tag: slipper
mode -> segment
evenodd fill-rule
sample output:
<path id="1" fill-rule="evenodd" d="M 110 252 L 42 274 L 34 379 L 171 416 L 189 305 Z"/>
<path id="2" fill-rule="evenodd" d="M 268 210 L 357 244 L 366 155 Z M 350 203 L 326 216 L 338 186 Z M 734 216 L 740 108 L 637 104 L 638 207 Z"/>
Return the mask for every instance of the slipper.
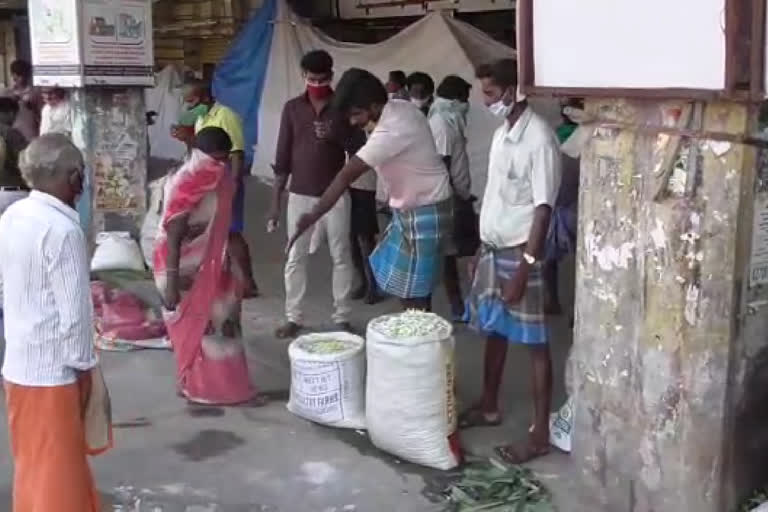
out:
<path id="1" fill-rule="evenodd" d="M 499 413 L 491 414 L 484 413 L 479 407 L 473 407 L 460 414 L 458 421 L 458 428 L 463 430 L 466 429 L 481 427 L 493 427 L 501 425 L 502 421 L 501 415 Z"/>

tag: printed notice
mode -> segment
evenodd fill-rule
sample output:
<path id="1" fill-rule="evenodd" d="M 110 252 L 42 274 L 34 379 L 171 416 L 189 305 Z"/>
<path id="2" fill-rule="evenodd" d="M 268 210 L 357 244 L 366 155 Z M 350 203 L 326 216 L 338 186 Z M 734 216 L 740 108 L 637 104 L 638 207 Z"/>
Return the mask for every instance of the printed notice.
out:
<path id="1" fill-rule="evenodd" d="M 77 12 L 78 8 L 76 0 L 29 0 L 28 9 L 30 25 L 31 50 L 34 69 L 34 85 L 45 86 L 78 87 L 83 85 Z"/>
<path id="2" fill-rule="evenodd" d="M 84 74 L 87 85 L 154 85 L 151 0 L 82 0 Z"/>
<path id="3" fill-rule="evenodd" d="M 344 413 L 341 398 L 341 370 L 338 363 L 323 363 L 294 361 L 294 367 L 292 383 L 292 400 L 300 411 L 302 416 L 320 422 L 336 422 L 344 419 Z"/>
<path id="4" fill-rule="evenodd" d="M 749 287 L 768 283 L 768 194 L 760 194 L 755 202 L 754 223 L 753 228 L 752 247 L 750 263 Z"/>

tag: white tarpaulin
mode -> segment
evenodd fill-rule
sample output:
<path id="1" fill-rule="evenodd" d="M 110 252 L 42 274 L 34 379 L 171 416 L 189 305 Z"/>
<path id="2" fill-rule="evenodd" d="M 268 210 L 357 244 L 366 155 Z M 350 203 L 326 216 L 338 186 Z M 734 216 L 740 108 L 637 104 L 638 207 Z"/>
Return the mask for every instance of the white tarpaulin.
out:
<path id="1" fill-rule="evenodd" d="M 420 70 L 431 75 L 438 85 L 446 75 L 455 74 L 474 84 L 468 121 L 468 150 L 473 180 L 472 192 L 481 198 L 486 179 L 488 151 L 492 134 L 500 122 L 489 114 L 482 104 L 481 93 L 474 77 L 475 66 L 483 63 L 516 56 L 513 49 L 494 40 L 476 28 L 441 13 L 432 13 L 389 39 L 377 44 L 365 45 L 336 41 L 300 18 L 279 0 L 265 86 L 259 112 L 259 140 L 256 148 L 252 174 L 266 180 L 271 180 L 281 114 L 285 102 L 301 93 L 305 88 L 299 64 L 302 54 L 315 49 L 324 49 L 334 57 L 336 78 L 352 67 L 367 69 L 384 80 L 391 70 L 402 70 L 408 73 Z M 547 111 L 536 108 L 553 122 L 557 122 L 558 110 L 555 102 L 549 102 Z"/>
<path id="2" fill-rule="evenodd" d="M 155 120 L 155 124 L 149 127 L 150 151 L 152 157 L 171 160 L 181 160 L 185 153 L 186 149 L 183 143 L 171 137 L 171 126 L 177 124 L 182 107 L 182 88 L 183 82 L 181 74 L 172 66 L 168 66 L 156 74 L 156 87 L 145 90 L 146 111 L 154 111 L 158 114 Z"/>

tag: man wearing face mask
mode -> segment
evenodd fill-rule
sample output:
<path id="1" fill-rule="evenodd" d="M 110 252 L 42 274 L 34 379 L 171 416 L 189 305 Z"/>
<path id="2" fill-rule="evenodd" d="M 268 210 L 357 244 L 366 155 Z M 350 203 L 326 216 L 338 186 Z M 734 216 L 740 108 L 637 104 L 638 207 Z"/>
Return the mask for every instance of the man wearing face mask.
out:
<path id="1" fill-rule="evenodd" d="M 271 209 L 267 221 L 267 230 L 271 232 L 276 229 L 282 208 L 283 192 L 290 176 L 290 185 L 287 206 L 288 237 L 294 237 L 296 220 L 315 207 L 346 162 L 348 153 L 352 154 L 364 141 L 364 135 L 330 107 L 335 93 L 331 86 L 333 75 L 333 59 L 326 51 L 318 50 L 307 53 L 301 60 L 301 68 L 306 84 L 306 92 L 287 102 L 283 109 L 274 167 L 275 177 Z M 325 231 L 333 263 L 332 289 L 334 302 L 333 322 L 342 330 L 350 330 L 351 296 L 354 274 L 350 249 L 350 199 L 346 186 L 343 192 L 315 228 Z M 293 338 L 302 330 L 304 297 L 307 285 L 307 265 L 313 233 L 306 233 L 298 239 L 289 251 L 285 268 L 286 306 L 286 323 L 275 331 L 278 338 Z"/>
<path id="2" fill-rule="evenodd" d="M 450 75 L 444 79 L 437 89 L 437 95 L 429 111 L 429 121 L 438 152 L 449 170 L 454 197 L 454 218 L 457 228 L 465 221 L 463 217 L 470 216 L 470 221 L 475 240 L 477 231 L 474 225 L 476 217 L 472 208 L 470 167 L 467 152 L 466 126 L 471 85 L 458 76 Z M 473 256 L 477 249 L 477 243 L 466 244 L 464 234 L 454 228 L 454 237 L 455 247 L 451 247 L 445 260 L 444 273 L 444 283 L 455 321 L 460 321 L 465 313 L 457 265 L 457 256 Z"/>
<path id="3" fill-rule="evenodd" d="M 180 115 L 177 123 L 171 127 L 171 135 L 187 145 L 188 152 L 190 150 L 195 137 L 195 127 L 199 119 L 205 117 L 208 113 L 211 101 L 207 97 L 207 92 L 205 87 L 197 83 L 191 83 L 184 86 L 183 92 L 184 108 Z"/>
<path id="4" fill-rule="evenodd" d="M 386 84 L 387 91 L 390 99 L 409 100 L 407 89 L 407 78 L 405 73 L 401 70 L 390 71 L 388 81 Z"/>
<path id="5" fill-rule="evenodd" d="M 84 416 L 92 385 L 91 372 L 98 362 L 93 343 L 93 309 L 91 301 L 86 237 L 80 226 L 75 204 L 83 188 L 83 158 L 79 150 L 62 134 L 52 133 L 36 138 L 22 154 L 19 163 L 23 177 L 33 190 L 28 197 L 13 204 L 0 219 L 0 239 L 14 242 L 0 244 L 0 282 L 6 319 L 7 348 L 2 370 L 8 412 L 11 449 L 15 465 L 13 485 L 13 509 L 23 511 L 96 512 L 100 510 L 99 496 L 88 464 Z"/>
<path id="6" fill-rule="evenodd" d="M 541 267 L 547 234 L 561 179 L 560 149 L 557 137 L 548 124 L 523 101 L 517 101 L 517 65 L 514 59 L 504 59 L 478 69 L 477 76 L 481 81 L 485 104 L 503 123 L 494 134 L 490 151 L 488 177 L 480 218 L 481 247 L 471 266 L 473 284 L 467 300 L 467 318 L 472 326 L 487 336 L 483 396 L 477 404 L 461 415 L 460 426 L 464 428 L 497 425 L 501 422 L 499 395 L 508 344 L 526 345 L 530 356 L 533 403 L 533 424 L 527 442 L 497 448 L 497 454 L 507 463 L 520 464 L 549 452 L 549 423 L 552 381 L 548 331 L 545 319 Z"/>
<path id="7" fill-rule="evenodd" d="M 453 206 L 449 174 L 437 151 L 426 117 L 411 102 L 388 100 L 387 91 L 379 79 L 365 70 L 353 68 L 347 71 L 340 81 L 333 108 L 345 115 L 353 126 L 364 127 L 371 133 L 365 145 L 348 161 L 312 208 L 297 219 L 288 247 L 296 247 L 301 237 L 344 197 L 348 186 L 372 167 L 389 192 L 389 204 L 393 212 L 392 221 L 369 259 L 378 287 L 389 294 L 400 298 L 403 308 L 430 310 L 432 292 L 439 279 L 445 246 L 449 239 L 453 225 Z"/>
<path id="8" fill-rule="evenodd" d="M 214 100 L 209 85 L 201 81 L 192 81 L 186 86 L 185 101 L 190 107 L 192 114 L 188 121 L 194 120 L 194 131 L 176 126 L 176 131 L 189 146 L 194 136 L 206 128 L 220 128 L 226 132 L 232 143 L 230 155 L 230 169 L 236 181 L 236 190 L 232 208 L 232 218 L 229 237 L 229 251 L 245 274 L 245 285 L 244 298 L 255 298 L 260 294 L 253 274 L 249 247 L 243 234 L 245 227 L 244 211 L 246 166 L 244 156 L 245 142 L 242 121 L 239 115 L 226 105 Z"/>
<path id="9" fill-rule="evenodd" d="M 428 115 L 431 106 L 433 101 L 433 96 L 435 88 L 434 82 L 430 76 L 423 72 L 415 72 L 407 77 L 407 88 L 410 101 L 420 109 L 424 115 Z"/>

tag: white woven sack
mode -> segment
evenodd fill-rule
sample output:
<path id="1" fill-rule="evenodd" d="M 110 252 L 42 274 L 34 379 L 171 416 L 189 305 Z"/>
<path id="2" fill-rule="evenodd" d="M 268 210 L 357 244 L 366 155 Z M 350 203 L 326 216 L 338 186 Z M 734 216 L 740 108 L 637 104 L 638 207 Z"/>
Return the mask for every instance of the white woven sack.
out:
<path id="1" fill-rule="evenodd" d="M 367 372 L 366 421 L 370 438 L 376 447 L 411 462 L 442 470 L 448 470 L 458 466 L 460 455 L 451 449 L 449 438 L 456 435 L 457 421 L 454 388 L 454 342 L 452 325 L 441 319 L 442 327 L 425 336 L 397 339 L 382 332 L 382 323 L 395 315 L 386 315 L 370 321 L 367 330 Z"/>
<path id="2" fill-rule="evenodd" d="M 137 242 L 126 232 L 102 232 L 97 235 L 96 240 L 97 247 L 93 256 L 91 263 L 91 271 L 130 270 L 141 271 L 145 270 L 145 266 L 142 253 Z"/>
<path id="3" fill-rule="evenodd" d="M 287 407 L 290 412 L 311 421 L 333 427 L 359 429 L 365 429 L 365 339 L 345 332 L 329 332 L 308 334 L 300 337 L 291 343 L 288 350 L 291 366 L 291 380 L 290 397 Z M 328 354 L 311 353 L 307 349 L 308 344 L 326 340 L 336 340 L 349 343 L 351 348 Z"/>
<path id="4" fill-rule="evenodd" d="M 149 188 L 149 206 L 146 215 L 142 224 L 140 242 L 141 248 L 146 265 L 151 269 L 153 268 L 153 257 L 156 238 L 163 211 L 163 199 L 164 187 L 168 177 L 163 177 L 150 183 Z"/>

